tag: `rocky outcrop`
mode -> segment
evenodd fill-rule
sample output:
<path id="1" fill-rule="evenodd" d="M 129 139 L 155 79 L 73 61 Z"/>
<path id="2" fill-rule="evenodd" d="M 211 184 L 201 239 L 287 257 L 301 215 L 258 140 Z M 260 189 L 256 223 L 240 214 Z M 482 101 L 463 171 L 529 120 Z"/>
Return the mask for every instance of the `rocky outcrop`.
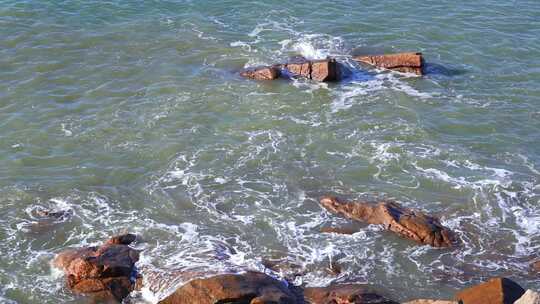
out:
<path id="1" fill-rule="evenodd" d="M 86 294 L 99 299 L 115 300 L 120 302 L 133 290 L 137 276 L 135 265 L 139 258 L 139 252 L 128 246 L 136 239 L 135 235 L 130 234 L 126 234 L 111 238 L 105 244 L 98 246 L 67 250 L 62 252 L 57 255 L 53 262 L 54 266 L 64 271 L 67 281 L 67 285 L 73 292 Z"/>
<path id="2" fill-rule="evenodd" d="M 451 247 L 454 243 L 454 238 L 452 232 L 441 224 L 438 219 L 418 211 L 405 208 L 394 202 L 380 202 L 376 204 L 368 202 L 342 202 L 336 197 L 330 196 L 326 196 L 320 199 L 321 205 L 331 212 L 342 215 L 347 218 L 371 224 L 381 224 L 388 230 L 392 231 L 404 237 L 418 242 L 436 247 Z"/>
<path id="3" fill-rule="evenodd" d="M 514 304 L 540 304 L 540 294 L 531 290 L 527 290 Z"/>
<path id="4" fill-rule="evenodd" d="M 458 302 L 456 301 L 439 300 L 425 299 L 416 299 L 418 300 L 414 300 L 403 303 L 404 304 L 458 304 Z"/>
<path id="5" fill-rule="evenodd" d="M 406 53 L 389 54 L 379 55 L 373 55 L 361 56 L 353 57 L 353 60 L 364 63 L 379 67 L 397 71 L 401 72 L 412 73 L 419 75 L 423 75 L 423 69 L 424 61 L 421 53 L 417 52 L 410 52 Z"/>
<path id="6" fill-rule="evenodd" d="M 241 76 L 247 78 L 258 80 L 273 80 L 278 78 L 281 74 L 279 67 L 275 66 L 263 66 L 261 67 L 249 68 L 242 71 L 240 73 Z"/>
<path id="7" fill-rule="evenodd" d="M 505 278 L 494 278 L 484 283 L 465 289 L 458 293 L 455 297 L 456 300 L 463 304 L 512 304 L 522 296 L 526 291 L 516 283 L 509 279 Z"/>
<path id="8" fill-rule="evenodd" d="M 366 287 L 365 285 L 355 284 L 339 284 L 335 285 L 331 285 L 327 287 L 322 287 L 304 288 L 304 299 L 306 303 L 315 304 L 328 304 L 332 303 L 341 304 L 370 304 L 374 303 L 381 304 L 396 304 L 398 303 L 387 299 Z"/>
<path id="9" fill-rule="evenodd" d="M 319 60 L 309 60 L 303 57 L 295 57 L 287 63 L 282 66 L 286 71 L 293 76 L 306 78 L 321 82 L 336 81 L 339 77 L 338 64 L 336 60 L 332 58 L 330 58 Z"/>
<path id="10" fill-rule="evenodd" d="M 285 283 L 275 279 L 265 274 L 257 272 L 247 272 L 242 274 L 226 274 L 218 275 L 207 278 L 195 279 L 180 287 L 175 292 L 159 302 L 161 304 L 190 304 L 194 303 L 203 304 L 226 303 L 265 304 L 293 304 L 297 303 L 296 298 Z"/>

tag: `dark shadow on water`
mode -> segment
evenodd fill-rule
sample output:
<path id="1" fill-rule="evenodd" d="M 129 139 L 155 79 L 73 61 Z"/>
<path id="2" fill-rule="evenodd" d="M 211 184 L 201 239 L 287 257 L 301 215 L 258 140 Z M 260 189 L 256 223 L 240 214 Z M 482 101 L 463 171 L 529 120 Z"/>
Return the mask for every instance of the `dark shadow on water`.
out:
<path id="1" fill-rule="evenodd" d="M 467 73 L 467 70 L 463 69 L 449 67 L 441 64 L 429 62 L 426 62 L 424 66 L 424 74 L 427 75 L 441 75 L 449 77 L 463 75 Z"/>

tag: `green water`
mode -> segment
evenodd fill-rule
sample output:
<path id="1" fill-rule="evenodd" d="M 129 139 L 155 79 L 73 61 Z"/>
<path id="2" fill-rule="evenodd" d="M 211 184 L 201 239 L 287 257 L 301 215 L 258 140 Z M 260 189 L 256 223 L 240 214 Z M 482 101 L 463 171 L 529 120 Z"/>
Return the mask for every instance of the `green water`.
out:
<path id="1" fill-rule="evenodd" d="M 69 246 L 96 244 L 113 234 L 128 230 L 143 235 L 138 247 L 144 251 L 138 267 L 146 279 L 144 296 L 133 294 L 138 301 L 155 301 L 182 282 L 175 273 L 190 270 L 264 269 L 260 259 L 286 257 L 306 270 L 294 283 L 319 286 L 335 282 L 361 282 L 379 286 L 383 292 L 399 301 L 422 297 L 450 298 L 456 290 L 493 276 L 508 276 L 528 288 L 540 288 L 540 278 L 529 273 L 529 263 L 539 257 L 540 235 L 540 1 L 417 2 L 373 3 L 354 1 L 260 1 L 256 2 L 146 1 L 142 2 L 92 1 L 1 1 L 0 9 L 0 303 L 78 303 L 82 301 L 64 288 L 64 280 L 48 265 L 54 254 Z M 323 210 L 317 203 L 318 197 L 329 192 L 348 198 L 395 199 L 404 204 L 440 216 L 444 224 L 456 231 L 463 245 L 450 251 L 423 247 L 370 226 L 351 236 L 318 233 L 321 227 L 349 223 Z M 298 54 L 314 58 L 333 55 L 353 72 L 339 84 L 319 84 L 301 80 L 258 82 L 238 78 L 237 73 L 242 67 L 279 62 Z M 428 64 L 425 78 L 367 69 L 350 61 L 349 54 L 371 51 L 422 51 Z M 43 221 L 34 214 L 41 208 L 70 211 L 69 215 L 57 221 Z M 344 271 L 339 277 L 325 271 L 331 261 L 337 261 Z"/>

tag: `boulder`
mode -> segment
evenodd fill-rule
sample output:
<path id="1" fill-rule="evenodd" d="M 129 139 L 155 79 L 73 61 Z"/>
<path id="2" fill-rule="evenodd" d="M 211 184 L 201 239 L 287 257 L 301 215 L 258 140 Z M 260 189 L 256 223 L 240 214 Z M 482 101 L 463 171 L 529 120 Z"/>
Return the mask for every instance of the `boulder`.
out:
<path id="1" fill-rule="evenodd" d="M 527 290 L 514 304 L 540 304 L 540 294 L 531 290 Z"/>
<path id="2" fill-rule="evenodd" d="M 456 301 L 439 300 L 425 299 L 416 299 L 418 300 L 414 300 L 403 303 L 404 304 L 458 304 L 458 302 Z"/>
<path id="3" fill-rule="evenodd" d="M 337 61 L 333 58 L 328 58 L 320 60 L 309 60 L 303 57 L 294 57 L 287 63 L 283 65 L 283 68 L 289 72 L 293 76 L 306 78 L 321 82 L 325 82 L 334 81 L 338 80 L 339 76 L 339 67 Z"/>
<path id="4" fill-rule="evenodd" d="M 276 66 L 263 66 L 261 67 L 249 68 L 242 71 L 240 73 L 241 76 L 247 78 L 258 80 L 273 80 L 279 77 L 281 73 L 280 69 Z"/>
<path id="5" fill-rule="evenodd" d="M 304 299 L 306 303 L 313 304 L 370 304 L 374 303 L 381 304 L 397 304 L 397 302 L 391 301 L 371 290 L 364 285 L 358 284 L 336 284 L 325 287 L 310 287 L 304 289 Z"/>
<path id="6" fill-rule="evenodd" d="M 247 272 L 242 274 L 223 274 L 214 276 L 207 278 L 194 279 L 179 288 L 173 293 L 158 303 L 163 304 L 190 304 L 194 303 L 203 304 L 226 303 L 265 304 L 293 304 L 297 303 L 296 298 L 285 283 L 259 272 Z"/>
<path id="7" fill-rule="evenodd" d="M 77 293 L 87 294 L 99 299 L 109 299 L 121 302 L 133 289 L 137 277 L 135 265 L 139 258 L 139 251 L 127 246 L 135 240 L 135 236 L 131 234 L 126 234 L 111 238 L 104 245 L 66 250 L 58 254 L 53 261 L 54 266 L 63 270 L 67 279 L 67 286 L 73 291 Z"/>
<path id="8" fill-rule="evenodd" d="M 463 304 L 512 304 L 522 296 L 526 291 L 516 283 L 509 279 L 505 278 L 495 278 L 486 282 L 463 290 L 457 294 L 456 293 L 455 299 Z"/>
<path id="9" fill-rule="evenodd" d="M 423 69 L 424 61 L 421 53 L 417 52 L 409 52 L 407 53 L 388 54 L 380 55 L 373 55 L 361 56 L 353 57 L 353 60 L 360 62 L 369 64 L 378 67 L 399 71 L 399 72 L 414 73 L 418 75 L 423 75 Z"/>
<path id="10" fill-rule="evenodd" d="M 442 225 L 437 218 L 425 214 L 419 211 L 405 208 L 394 202 L 381 202 L 377 203 L 365 202 L 342 202 L 336 197 L 330 196 L 326 196 L 320 199 L 321 205 L 331 212 L 342 215 L 347 218 L 371 224 L 381 224 L 388 230 L 392 231 L 403 237 L 411 239 L 420 243 L 430 245 L 434 247 L 450 247 L 455 243 L 453 233 L 447 228 Z"/>

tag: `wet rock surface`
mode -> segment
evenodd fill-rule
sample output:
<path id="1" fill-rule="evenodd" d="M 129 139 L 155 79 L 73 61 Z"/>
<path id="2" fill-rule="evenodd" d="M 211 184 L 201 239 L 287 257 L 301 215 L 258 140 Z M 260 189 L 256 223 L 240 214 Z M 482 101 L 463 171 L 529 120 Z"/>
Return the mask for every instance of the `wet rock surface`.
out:
<path id="1" fill-rule="evenodd" d="M 86 294 L 98 299 L 114 300 L 121 302 L 133 289 L 137 276 L 135 265 L 139 258 L 139 252 L 128 246 L 137 238 L 131 234 L 126 234 L 111 238 L 104 245 L 66 250 L 58 254 L 53 262 L 54 266 L 64 271 L 68 287 L 76 293 Z"/>
<path id="2" fill-rule="evenodd" d="M 279 67 L 275 66 L 263 66 L 261 67 L 249 68 L 242 71 L 240 73 L 241 76 L 247 78 L 258 80 L 273 80 L 278 78 L 281 74 Z"/>
<path id="3" fill-rule="evenodd" d="M 247 272 L 243 274 L 226 274 L 218 275 L 207 278 L 195 279 L 180 287 L 175 292 L 159 302 L 161 304 L 189 304 L 196 303 L 203 304 L 226 303 L 265 304 L 292 304 L 297 303 L 297 299 L 284 282 L 277 280 L 265 274 L 257 272 Z"/>
<path id="4" fill-rule="evenodd" d="M 300 77 L 314 80 L 320 82 L 327 82 L 339 80 L 339 63 L 333 58 L 329 58 L 317 60 L 309 60 L 303 57 L 299 56 L 291 58 L 286 64 L 278 64 L 270 66 L 264 66 L 245 69 L 239 73 L 243 77 L 258 80 L 271 80 L 279 78 L 282 74 L 287 74 L 293 77 Z"/>
<path id="5" fill-rule="evenodd" d="M 512 304 L 522 296 L 525 292 L 525 290 L 512 280 L 505 278 L 494 278 L 484 283 L 467 288 L 456 294 L 455 299 L 463 304 Z"/>
<path id="6" fill-rule="evenodd" d="M 331 285 L 327 287 L 321 287 L 305 288 L 303 294 L 305 303 L 316 304 L 373 304 L 377 303 L 382 304 L 397 304 L 397 302 L 391 301 L 371 290 L 367 286 L 359 284 L 337 284 L 335 285 Z"/>
<path id="7" fill-rule="evenodd" d="M 293 304 L 297 303 L 316 304 L 370 304 L 379 303 L 398 304 L 380 295 L 367 286 L 359 284 L 336 284 L 325 287 L 311 287 L 303 289 L 273 278 L 260 272 L 247 272 L 240 274 L 224 274 L 193 280 L 178 288 L 175 292 L 159 302 L 161 304 L 185 304 L 189 303 L 208 304 L 221 303 L 274 304 Z"/>
<path id="8" fill-rule="evenodd" d="M 333 196 L 325 196 L 320 199 L 321 205 L 331 212 L 341 215 L 347 218 L 371 224 L 381 224 L 388 230 L 392 231 L 403 237 L 413 240 L 422 244 L 430 245 L 434 247 L 450 247 L 455 243 L 453 233 L 441 224 L 438 219 L 418 211 L 405 208 L 394 202 L 381 202 L 377 203 L 367 202 L 345 202 Z"/>
<path id="9" fill-rule="evenodd" d="M 293 76 L 306 78 L 321 82 L 336 81 L 339 77 L 339 67 L 337 62 L 334 58 L 330 58 L 319 60 L 309 60 L 303 57 L 293 57 L 288 63 L 283 65 L 283 67 L 287 72 Z"/>
<path id="10" fill-rule="evenodd" d="M 387 54 L 379 55 L 375 55 L 357 56 L 353 58 L 356 61 L 379 67 L 397 71 L 401 72 L 412 73 L 419 75 L 423 75 L 423 67 L 424 63 L 422 53 L 416 52 L 406 52 L 408 53 Z"/>

